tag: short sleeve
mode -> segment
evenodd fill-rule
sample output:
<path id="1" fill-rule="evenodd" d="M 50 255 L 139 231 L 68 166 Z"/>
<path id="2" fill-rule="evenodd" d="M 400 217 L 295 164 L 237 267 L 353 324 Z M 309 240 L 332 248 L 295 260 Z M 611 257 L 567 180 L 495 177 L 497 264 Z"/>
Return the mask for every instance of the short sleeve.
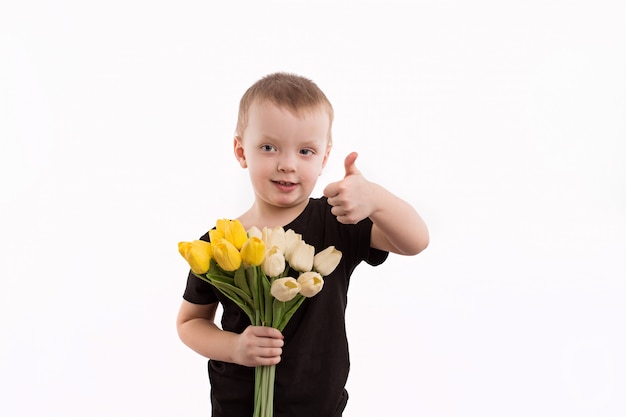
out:
<path id="1" fill-rule="evenodd" d="M 365 257 L 365 262 L 372 266 L 377 266 L 383 263 L 387 258 L 389 254 L 389 252 L 384 251 L 373 248 L 370 247 L 370 250 L 368 255 L 366 259 Z"/>
<path id="2" fill-rule="evenodd" d="M 371 247 L 371 232 L 373 225 L 372 219 L 366 218 L 355 224 L 343 224 L 337 221 L 336 217 L 331 213 L 331 207 L 327 202 L 325 197 L 317 201 L 318 206 L 320 210 L 319 218 L 316 219 L 314 215 L 309 229 L 314 229 L 313 222 L 320 222 L 325 225 L 324 232 L 320 247 L 326 247 L 330 245 L 335 245 L 344 255 L 344 261 L 348 268 L 348 275 L 350 275 L 355 267 L 362 261 L 372 266 L 376 266 L 382 264 L 387 258 L 389 253 L 385 251 L 379 250 Z"/>
<path id="3" fill-rule="evenodd" d="M 358 233 L 360 245 L 361 257 L 366 263 L 372 266 L 377 266 L 383 263 L 387 259 L 389 252 L 376 249 L 371 247 L 371 231 L 373 223 L 368 217 L 357 224 Z"/>

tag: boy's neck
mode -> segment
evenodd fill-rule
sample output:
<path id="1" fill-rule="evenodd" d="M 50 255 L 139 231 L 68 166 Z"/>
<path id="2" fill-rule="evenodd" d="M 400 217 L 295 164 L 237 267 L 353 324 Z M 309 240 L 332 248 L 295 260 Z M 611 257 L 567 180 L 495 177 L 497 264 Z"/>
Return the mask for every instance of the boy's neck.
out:
<path id="1" fill-rule="evenodd" d="M 247 230 L 253 226 L 255 226 L 261 230 L 265 227 L 272 228 L 280 226 L 281 227 L 285 226 L 293 221 L 302 213 L 309 203 L 309 199 L 296 206 L 290 207 L 280 207 L 263 205 L 255 202 L 252 207 L 238 218 L 246 229 Z"/>

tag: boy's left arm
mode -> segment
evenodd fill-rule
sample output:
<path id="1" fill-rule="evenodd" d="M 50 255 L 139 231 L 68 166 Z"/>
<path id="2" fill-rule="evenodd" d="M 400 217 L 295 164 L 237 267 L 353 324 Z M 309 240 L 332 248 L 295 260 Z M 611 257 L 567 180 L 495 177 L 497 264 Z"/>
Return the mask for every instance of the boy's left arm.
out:
<path id="1" fill-rule="evenodd" d="M 355 224 L 368 217 L 373 221 L 370 246 L 374 248 L 404 255 L 414 255 L 425 249 L 429 242 L 429 235 L 427 227 L 422 219 L 412 206 L 381 186 L 366 180 L 355 166 L 355 162 L 358 155 L 354 152 L 346 156 L 345 163 L 346 174 L 343 180 L 328 185 L 324 191 L 329 203 L 333 207 L 331 211 L 337 218 L 339 222 L 347 224 Z"/>

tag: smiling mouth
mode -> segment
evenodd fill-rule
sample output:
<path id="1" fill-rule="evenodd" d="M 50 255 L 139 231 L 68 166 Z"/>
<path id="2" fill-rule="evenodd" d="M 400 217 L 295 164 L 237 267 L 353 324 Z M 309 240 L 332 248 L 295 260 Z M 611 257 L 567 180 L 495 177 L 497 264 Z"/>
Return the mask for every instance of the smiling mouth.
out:
<path id="1" fill-rule="evenodd" d="M 295 186 L 296 184 L 297 183 L 282 181 L 272 181 L 276 184 L 280 186 L 287 187 Z"/>

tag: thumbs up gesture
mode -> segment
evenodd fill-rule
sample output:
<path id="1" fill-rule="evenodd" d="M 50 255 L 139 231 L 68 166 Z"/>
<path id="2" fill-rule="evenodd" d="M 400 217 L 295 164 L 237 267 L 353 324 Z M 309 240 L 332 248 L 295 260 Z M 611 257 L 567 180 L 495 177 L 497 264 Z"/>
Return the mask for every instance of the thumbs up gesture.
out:
<path id="1" fill-rule="evenodd" d="M 328 203 L 332 206 L 331 213 L 337 217 L 339 222 L 346 224 L 355 224 L 371 215 L 374 209 L 373 202 L 376 197 L 372 195 L 374 190 L 371 183 L 365 179 L 357 168 L 355 162 L 358 156 L 357 152 L 352 152 L 346 157 L 344 162 L 345 170 L 345 175 L 342 180 L 327 185 L 324 190 L 324 194 L 328 199 Z"/>

